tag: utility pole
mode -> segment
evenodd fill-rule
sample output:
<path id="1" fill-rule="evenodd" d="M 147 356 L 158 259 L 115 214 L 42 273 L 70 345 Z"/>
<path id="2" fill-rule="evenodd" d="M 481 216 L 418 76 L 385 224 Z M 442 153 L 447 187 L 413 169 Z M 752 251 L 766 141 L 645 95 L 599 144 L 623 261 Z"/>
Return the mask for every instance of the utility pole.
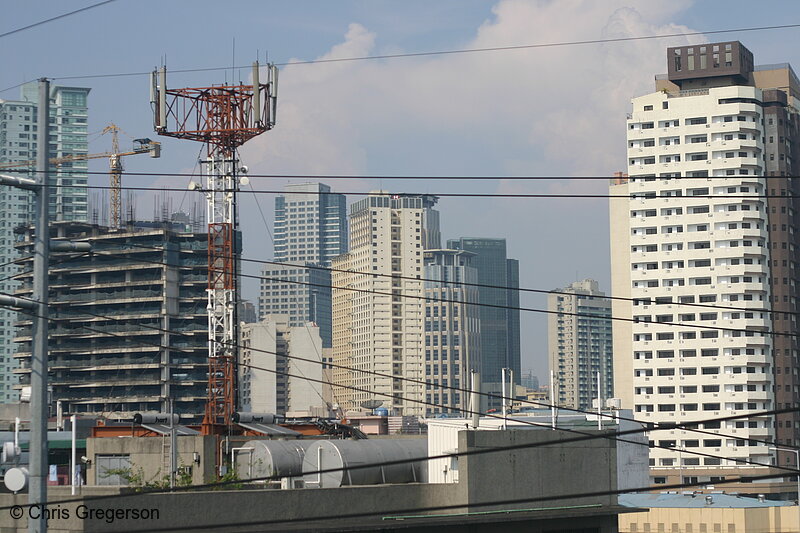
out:
<path id="1" fill-rule="evenodd" d="M 47 489 L 46 478 L 48 467 L 47 421 L 48 417 L 47 392 L 48 333 L 48 295 L 49 223 L 49 124 L 50 82 L 45 78 L 41 78 L 38 85 L 39 97 L 37 116 L 37 156 L 36 165 L 39 182 L 38 194 L 36 196 L 36 221 L 34 251 L 33 287 L 32 298 L 35 304 L 35 314 L 32 318 L 33 325 L 31 371 L 31 419 L 29 453 L 30 478 L 29 483 L 29 505 L 39 510 L 38 519 L 29 518 L 29 532 L 44 533 L 47 529 L 44 510 L 47 503 Z"/>

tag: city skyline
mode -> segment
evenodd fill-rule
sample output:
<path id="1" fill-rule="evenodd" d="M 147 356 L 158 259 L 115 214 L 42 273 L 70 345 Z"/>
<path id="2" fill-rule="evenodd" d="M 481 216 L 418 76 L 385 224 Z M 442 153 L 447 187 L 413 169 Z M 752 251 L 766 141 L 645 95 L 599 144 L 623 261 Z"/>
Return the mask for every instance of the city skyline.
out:
<path id="1" fill-rule="evenodd" d="M 390 176 L 607 176 L 624 167 L 624 118 L 630 96 L 650 90 L 653 74 L 665 72 L 661 51 L 667 47 L 709 39 L 697 36 L 589 45 L 341 63 L 281 66 L 281 98 L 278 127 L 242 150 L 242 160 L 254 174 L 375 176 L 375 179 L 320 179 L 342 192 L 363 192 L 380 188 L 416 192 L 605 194 L 604 180 L 576 180 L 456 182 L 426 180 L 388 181 Z M 742 27 L 740 12 L 749 12 L 747 27 L 774 25 L 775 10 L 749 10 L 744 2 L 731 2 L 725 10 L 712 9 L 706 2 L 679 1 L 663 5 L 628 1 L 539 3 L 508 1 L 486 2 L 462 0 L 389 6 L 383 3 L 343 2 L 336 8 L 315 2 L 312 16 L 308 7 L 281 5 L 245 24 L 233 13 L 219 14 L 230 29 L 207 39 L 198 53 L 195 41 L 179 38 L 168 18 L 179 13 L 189 27 L 201 27 L 210 5 L 199 2 L 190 10 L 173 3 L 159 7 L 159 18 L 125 3 L 104 7 L 5 38 L 19 52 L 6 57 L 7 67 L 0 75 L 0 90 L 34 78 L 149 70 L 167 53 L 169 69 L 230 66 L 234 37 L 237 65 L 246 65 L 269 48 L 269 59 L 278 62 L 385 54 L 645 36 Z M 589 276 L 610 287 L 606 229 L 607 207 L 604 199 L 441 198 L 444 235 L 506 236 L 510 255 L 521 260 L 520 286 L 546 290 Z M 113 121 L 132 137 L 153 137 L 146 76 L 80 80 L 80 86 L 92 87 L 90 128 L 93 133 Z M 160 161 L 134 158 L 125 165 L 130 172 L 192 173 L 199 145 L 165 140 Z M 546 319 L 533 313 L 521 313 L 522 366 L 546 376 Z M 782 61 L 800 64 L 797 50 L 781 44 L 794 30 L 775 30 L 737 34 L 764 64 Z M 241 194 L 244 256 L 270 260 L 270 244 L 253 194 Z M 57 11 L 43 2 L 6 5 L 7 27 L 37 21 L 40 13 Z M 240 75 L 231 70 L 169 74 L 175 87 L 217 83 Z M 186 177 L 124 176 L 124 185 L 175 188 L 175 206 L 183 199 Z M 70 42 L 75 24 L 84 24 L 80 42 L 103 42 L 105 46 L 84 46 L 82 54 L 53 53 L 40 42 L 43 34 L 51 41 Z M 287 181 L 309 181 L 302 178 L 252 179 L 254 189 L 279 191 Z M 107 185 L 106 161 L 90 162 L 90 185 Z M 110 11 L 130 22 L 108 39 L 105 17 Z M 521 306 L 544 309 L 545 296 L 521 294 Z M 795 1 L 774 3 L 786 19 L 800 11 Z M 267 222 L 273 219 L 272 196 L 257 195 Z M 91 139 L 90 152 L 108 151 L 107 139 Z M 159 40 L 141 40 L 135 28 L 149 27 Z M 136 204 L 147 214 L 150 197 L 143 191 Z M 19 87 L 0 93 L 2 99 L 18 99 Z M 244 272 L 258 276 L 261 266 L 243 263 Z M 479 218 L 472 214 L 485 211 L 504 213 L 500 217 Z M 259 282 L 245 281 L 245 290 L 257 295 Z M 540 261 L 543 251 L 559 260 Z M 56 84 L 77 84 L 77 80 L 56 80 Z M 555 93 L 565 105 L 551 105 Z M 243 3 L 255 13 L 258 3 Z M 256 21 L 261 31 L 246 31 Z M 464 75 L 475 82 L 463 85 Z"/>

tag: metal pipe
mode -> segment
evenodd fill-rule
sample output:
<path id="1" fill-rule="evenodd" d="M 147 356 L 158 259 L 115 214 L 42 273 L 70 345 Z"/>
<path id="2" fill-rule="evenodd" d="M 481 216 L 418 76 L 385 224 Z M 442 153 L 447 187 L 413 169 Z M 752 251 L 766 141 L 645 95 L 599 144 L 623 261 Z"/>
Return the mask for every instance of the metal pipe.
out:
<path id="1" fill-rule="evenodd" d="M 474 429 L 479 428 L 480 418 L 480 374 L 472 369 L 471 374 L 471 389 L 470 408 L 472 412 L 472 425 Z"/>
<path id="2" fill-rule="evenodd" d="M 0 295 L 0 306 L 11 307 L 36 310 L 38 307 L 37 303 L 31 300 L 18 298 L 16 297 L 4 295 Z"/>
<path id="3" fill-rule="evenodd" d="M 71 494 L 75 496 L 77 485 L 77 460 L 76 427 L 76 415 L 71 415 L 70 419 L 71 427 L 71 466 L 70 470 L 71 480 Z"/>
<path id="4" fill-rule="evenodd" d="M 29 190 L 37 190 L 40 183 L 32 179 L 4 174 L 0 174 L 0 185 L 4 185 Z"/>
<path id="5" fill-rule="evenodd" d="M 502 379 L 501 393 L 502 397 L 501 402 L 501 411 L 503 422 L 502 429 L 507 429 L 507 369 L 502 367 L 501 372 L 501 381 Z"/>
<path id="6" fill-rule="evenodd" d="M 178 460 L 177 459 L 177 431 L 175 425 L 174 403 L 172 399 L 170 399 L 170 487 L 174 489 L 176 482 L 176 473 Z"/>
<path id="7" fill-rule="evenodd" d="M 37 313 L 33 320 L 33 335 L 31 365 L 31 421 L 29 451 L 30 475 L 28 503 L 42 511 L 37 518 L 29 518 L 28 527 L 31 532 L 43 533 L 47 531 L 47 523 L 44 511 L 47 501 L 47 489 L 46 480 L 48 460 L 47 423 L 48 417 L 47 390 L 48 324 L 48 305 L 49 213 L 49 122 L 50 84 L 47 79 L 41 78 L 38 85 L 39 99 L 37 114 L 38 128 L 36 168 L 40 181 L 36 197 L 36 221 L 34 251 L 33 291 L 32 298 L 37 304 Z"/>
<path id="8" fill-rule="evenodd" d="M 597 408 L 598 426 L 598 430 L 602 430 L 602 404 L 601 381 L 601 375 L 599 371 L 596 373 L 597 381 Z"/>
<path id="9" fill-rule="evenodd" d="M 554 378 L 554 372 L 551 368 L 550 375 L 550 393 L 551 415 L 551 425 L 552 429 L 556 429 L 556 405 L 555 401 Z"/>

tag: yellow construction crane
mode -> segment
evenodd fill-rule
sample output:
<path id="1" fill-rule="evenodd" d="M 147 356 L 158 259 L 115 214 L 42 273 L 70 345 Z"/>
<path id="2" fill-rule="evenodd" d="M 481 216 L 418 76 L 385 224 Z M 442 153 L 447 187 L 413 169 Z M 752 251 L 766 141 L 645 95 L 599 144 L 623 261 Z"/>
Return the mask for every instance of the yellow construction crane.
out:
<path id="1" fill-rule="evenodd" d="M 152 158 L 160 158 L 161 143 L 147 138 L 134 139 L 134 145 L 131 151 L 121 152 L 119 148 L 118 132 L 122 130 L 112 123 L 102 130 L 102 134 L 111 133 L 112 137 L 112 151 L 92 154 L 78 154 L 50 159 L 49 164 L 56 166 L 68 162 L 104 158 L 108 158 L 110 166 L 110 177 L 111 193 L 110 197 L 111 217 L 110 226 L 118 229 L 121 225 L 121 178 L 123 169 L 121 158 L 126 156 L 149 153 Z M 35 159 L 17 162 L 0 164 L 0 170 L 5 169 L 25 167 L 34 167 L 36 163 Z"/>

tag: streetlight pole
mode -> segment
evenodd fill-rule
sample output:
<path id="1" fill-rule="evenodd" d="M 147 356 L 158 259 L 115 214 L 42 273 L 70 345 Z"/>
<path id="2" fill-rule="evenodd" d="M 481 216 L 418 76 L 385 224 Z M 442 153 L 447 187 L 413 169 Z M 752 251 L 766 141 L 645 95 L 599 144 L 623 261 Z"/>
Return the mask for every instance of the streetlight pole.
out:
<path id="1" fill-rule="evenodd" d="M 769 449 L 777 451 L 783 451 L 795 453 L 796 457 L 795 469 L 800 469 L 800 449 L 782 447 L 778 446 L 774 446 L 769 448 Z M 800 520 L 800 475 L 796 474 L 798 495 L 797 493 L 797 503 L 798 507 L 799 519 Z M 800 527 L 800 521 L 798 523 L 798 527 Z"/>

